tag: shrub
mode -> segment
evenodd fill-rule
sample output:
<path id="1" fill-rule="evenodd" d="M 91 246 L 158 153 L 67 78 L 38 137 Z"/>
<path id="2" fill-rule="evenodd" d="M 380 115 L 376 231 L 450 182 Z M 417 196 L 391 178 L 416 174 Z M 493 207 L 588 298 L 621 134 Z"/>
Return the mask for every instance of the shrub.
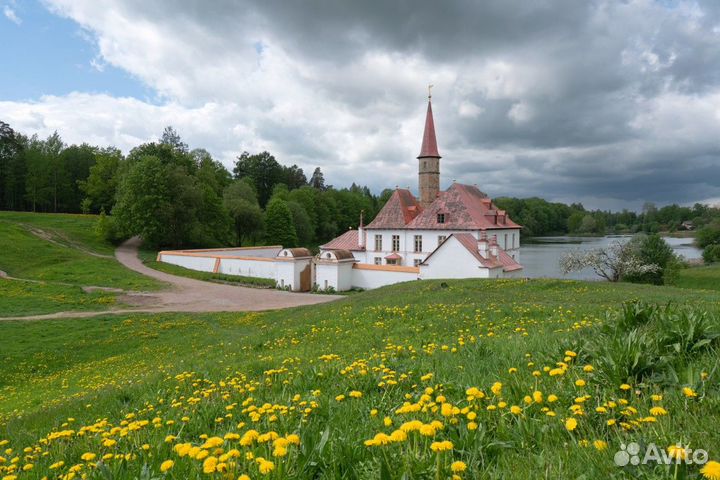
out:
<path id="1" fill-rule="evenodd" d="M 706 263 L 720 262 L 720 244 L 707 245 L 704 250 L 702 255 L 705 262 Z"/>
<path id="2" fill-rule="evenodd" d="M 119 229 L 113 217 L 106 215 L 103 210 L 100 214 L 95 226 L 95 234 L 100 238 L 114 244 L 118 244 L 127 238 L 125 237 Z"/>

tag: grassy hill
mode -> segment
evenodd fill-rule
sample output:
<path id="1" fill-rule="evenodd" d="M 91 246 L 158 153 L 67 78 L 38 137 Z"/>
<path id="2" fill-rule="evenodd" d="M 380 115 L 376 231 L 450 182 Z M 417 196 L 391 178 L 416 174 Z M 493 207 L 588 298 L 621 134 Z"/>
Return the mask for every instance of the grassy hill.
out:
<path id="1" fill-rule="evenodd" d="M 698 465 L 617 467 L 612 460 L 621 443 L 653 442 L 663 449 L 678 442 L 710 451 L 710 459 L 720 460 L 720 414 L 718 345 L 720 294 L 717 290 L 550 280 L 471 280 L 411 282 L 357 294 L 335 303 L 263 313 L 133 315 L 31 322 L 0 322 L 0 474 L 28 478 L 80 478 L 239 478 L 243 473 L 255 478 L 451 478 L 453 463 L 460 478 L 701 478 Z M 673 303 L 670 311 L 639 306 L 623 308 L 623 302 Z"/>
<path id="2" fill-rule="evenodd" d="M 128 290 L 152 290 L 160 287 L 158 282 L 129 270 L 118 263 L 113 256 L 114 246 L 99 239 L 94 232 L 97 217 L 90 215 L 60 215 L 13 212 L 0 212 L 0 268 L 10 276 L 29 281 L 0 281 L 0 316 L 40 314 L 58 311 L 89 310 L 102 310 L 115 304 L 116 297 L 113 293 L 98 291 L 88 293 L 82 290 L 83 286 L 107 287 Z"/>

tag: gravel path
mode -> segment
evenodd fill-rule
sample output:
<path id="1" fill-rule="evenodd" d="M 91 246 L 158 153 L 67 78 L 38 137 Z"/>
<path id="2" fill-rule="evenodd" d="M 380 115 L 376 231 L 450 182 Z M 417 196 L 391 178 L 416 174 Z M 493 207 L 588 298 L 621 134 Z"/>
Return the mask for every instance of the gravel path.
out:
<path id="1" fill-rule="evenodd" d="M 171 288 L 155 292 L 128 293 L 118 297 L 119 301 L 131 307 L 103 311 L 83 312 L 62 312 L 40 315 L 0 318 L 0 320 L 34 320 L 64 318 L 80 318 L 111 314 L 122 314 L 144 312 L 208 312 L 257 311 L 278 309 L 329 302 L 344 297 L 337 295 L 323 295 L 304 293 L 295 293 L 271 289 L 259 289 L 212 283 L 169 274 L 152 269 L 144 265 L 138 257 L 138 248 L 141 242 L 139 238 L 133 238 L 120 245 L 115 252 L 116 259 L 127 268 L 169 284 Z"/>

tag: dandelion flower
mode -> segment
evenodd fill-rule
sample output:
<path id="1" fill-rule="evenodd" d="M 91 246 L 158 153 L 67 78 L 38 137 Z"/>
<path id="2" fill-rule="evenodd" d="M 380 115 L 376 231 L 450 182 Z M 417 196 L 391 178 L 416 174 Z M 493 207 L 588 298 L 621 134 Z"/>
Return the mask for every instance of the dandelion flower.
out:
<path id="1" fill-rule="evenodd" d="M 576 419 L 571 417 L 571 418 L 566 419 L 565 423 L 565 427 L 568 431 L 572 431 L 576 429 L 577 425 L 577 421 Z"/>
<path id="2" fill-rule="evenodd" d="M 700 472 L 706 479 L 713 480 L 720 480 L 720 462 L 710 460 L 701 468 Z"/>
<path id="3" fill-rule="evenodd" d="M 166 460 L 161 464 L 160 469 L 161 472 L 164 473 L 171 469 L 174 465 L 174 461 L 172 460 Z"/>
<path id="4" fill-rule="evenodd" d="M 433 442 L 430 447 L 433 452 L 439 452 L 448 451 L 453 449 L 453 446 L 452 442 L 448 441 L 443 441 L 439 442 Z"/>
<path id="5" fill-rule="evenodd" d="M 682 390 L 683 394 L 684 395 L 688 398 L 693 398 L 697 397 L 697 393 L 692 389 L 688 387 L 684 387 Z"/>
<path id="6" fill-rule="evenodd" d="M 467 469 L 467 465 L 464 462 L 460 461 L 456 461 L 452 463 L 450 467 L 452 472 L 455 473 L 459 473 L 463 472 Z"/>

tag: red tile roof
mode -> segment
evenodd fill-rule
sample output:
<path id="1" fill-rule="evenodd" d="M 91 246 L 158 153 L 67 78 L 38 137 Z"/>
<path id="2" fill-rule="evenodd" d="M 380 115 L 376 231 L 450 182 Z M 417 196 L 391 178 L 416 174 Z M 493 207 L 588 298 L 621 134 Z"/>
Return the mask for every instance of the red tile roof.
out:
<path id="1" fill-rule="evenodd" d="M 513 228 L 521 228 L 508 217 L 504 211 L 498 210 L 492 203 L 490 198 L 476 187 L 457 183 L 453 183 L 445 192 L 441 192 L 436 200 L 407 225 L 407 228 L 416 229 L 469 230 L 479 230 Z M 438 217 L 440 213 L 444 214 L 444 223 L 438 223 Z"/>
<path id="2" fill-rule="evenodd" d="M 477 259 L 479 263 L 485 267 L 490 269 L 502 267 L 504 271 L 515 271 L 524 268 L 502 249 L 498 248 L 498 254 L 497 258 L 486 258 L 482 256 L 478 250 L 478 241 L 471 233 L 452 233 L 448 239 L 437 247 L 422 263 L 426 263 L 436 251 L 443 247 L 452 236 L 470 253 Z"/>
<path id="3" fill-rule="evenodd" d="M 438 152 L 437 142 L 435 132 L 431 102 L 429 99 L 422 144 L 420 153 L 418 158 L 429 157 L 441 158 Z"/>
<path id="4" fill-rule="evenodd" d="M 384 258 L 388 260 L 399 260 L 403 258 L 397 253 L 393 252 L 385 257 Z"/>
<path id="5" fill-rule="evenodd" d="M 367 225 L 366 229 L 392 229 L 403 228 L 422 212 L 422 208 L 417 200 L 409 190 L 405 189 L 396 189 L 390 198 L 371 223 Z"/>
<path id="6" fill-rule="evenodd" d="M 349 230 L 327 243 L 320 246 L 321 249 L 326 250 L 339 250 L 360 251 L 364 251 L 365 249 L 358 246 L 358 230 Z"/>

